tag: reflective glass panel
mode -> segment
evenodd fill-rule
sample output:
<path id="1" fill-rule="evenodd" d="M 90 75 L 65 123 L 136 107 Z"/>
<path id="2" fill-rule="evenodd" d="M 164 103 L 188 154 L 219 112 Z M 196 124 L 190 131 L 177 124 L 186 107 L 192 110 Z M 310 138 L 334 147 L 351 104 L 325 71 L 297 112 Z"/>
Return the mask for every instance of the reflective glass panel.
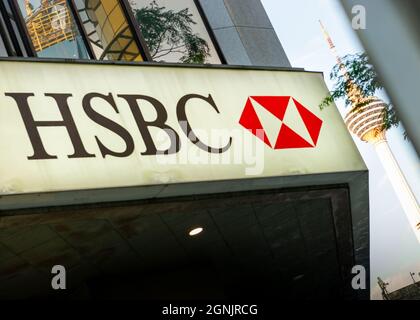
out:
<path id="1" fill-rule="evenodd" d="M 66 0 L 18 0 L 19 6 L 23 16 L 28 33 L 31 39 L 38 57 L 62 58 L 81 59 L 88 59 L 89 57 L 82 37 Z"/>
<path id="2" fill-rule="evenodd" d="M 113 60 L 136 61 L 142 61 L 143 59 L 137 44 L 134 38 L 121 6 L 118 0 L 75 0 L 76 5 L 86 33 L 93 49 L 96 59 L 101 60 Z"/>
<path id="3" fill-rule="evenodd" d="M 221 62 L 219 57 L 201 16 L 193 0 L 129 0 L 136 22 L 138 23 L 149 49 L 152 58 L 156 61 L 191 63 L 205 63 L 220 64 Z"/>

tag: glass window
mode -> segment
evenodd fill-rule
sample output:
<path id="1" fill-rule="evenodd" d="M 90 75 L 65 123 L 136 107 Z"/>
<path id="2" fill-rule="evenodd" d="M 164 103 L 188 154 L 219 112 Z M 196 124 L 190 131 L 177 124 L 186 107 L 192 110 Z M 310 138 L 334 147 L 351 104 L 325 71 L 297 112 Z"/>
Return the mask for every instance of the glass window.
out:
<path id="1" fill-rule="evenodd" d="M 28 33 L 38 57 L 62 58 L 81 59 L 89 59 L 88 52 L 68 4 L 66 0 L 18 0 L 19 6 L 23 16 Z"/>
<path id="2" fill-rule="evenodd" d="M 156 61 L 192 63 L 207 63 L 220 64 L 221 62 L 219 57 L 201 16 L 195 4 L 194 0 L 129 0 L 135 19 L 138 24 L 147 44 L 152 58 Z"/>
<path id="3" fill-rule="evenodd" d="M 75 3 L 90 43 L 95 55 L 96 59 L 101 60 L 113 60 L 136 61 L 142 61 L 143 59 L 139 49 L 121 6 L 118 0 L 75 0 Z"/>

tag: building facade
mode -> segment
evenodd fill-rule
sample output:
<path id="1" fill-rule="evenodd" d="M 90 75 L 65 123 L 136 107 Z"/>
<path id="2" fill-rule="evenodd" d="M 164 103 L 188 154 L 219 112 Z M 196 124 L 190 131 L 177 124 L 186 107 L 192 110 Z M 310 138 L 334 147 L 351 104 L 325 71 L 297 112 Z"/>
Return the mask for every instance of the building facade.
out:
<path id="1" fill-rule="evenodd" d="M 322 74 L 292 67 L 259 0 L 0 0 L 0 184 L 0 298 L 64 297 L 163 299 L 266 297 L 272 299 L 365 299 L 369 297 L 369 235 L 368 172 L 336 108 L 320 112 L 318 105 L 327 91 Z M 52 269 L 57 264 L 66 269 L 66 291 L 51 288 Z M 364 266 L 366 285 L 356 290 L 351 285 L 354 265 Z"/>

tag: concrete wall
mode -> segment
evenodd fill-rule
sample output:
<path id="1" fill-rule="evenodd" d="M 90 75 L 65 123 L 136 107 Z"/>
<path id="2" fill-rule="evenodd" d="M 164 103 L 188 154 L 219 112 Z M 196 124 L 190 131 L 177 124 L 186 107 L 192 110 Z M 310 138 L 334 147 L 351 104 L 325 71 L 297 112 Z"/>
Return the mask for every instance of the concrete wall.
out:
<path id="1" fill-rule="evenodd" d="M 228 64 L 245 65 L 273 66 L 278 67 L 292 67 L 268 17 L 260 0 L 198 0 L 213 32 L 221 50 Z"/>

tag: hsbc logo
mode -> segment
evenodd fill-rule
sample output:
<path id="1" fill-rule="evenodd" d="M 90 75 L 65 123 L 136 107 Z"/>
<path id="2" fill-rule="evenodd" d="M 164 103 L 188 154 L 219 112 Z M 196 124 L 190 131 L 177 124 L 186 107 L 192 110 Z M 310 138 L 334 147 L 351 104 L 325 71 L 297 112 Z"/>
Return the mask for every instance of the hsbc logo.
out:
<path id="1" fill-rule="evenodd" d="M 239 123 L 272 149 L 314 148 L 317 144 L 318 139 L 322 125 L 322 120 L 291 96 L 250 96 L 247 100 L 245 107 L 240 118 Z"/>

